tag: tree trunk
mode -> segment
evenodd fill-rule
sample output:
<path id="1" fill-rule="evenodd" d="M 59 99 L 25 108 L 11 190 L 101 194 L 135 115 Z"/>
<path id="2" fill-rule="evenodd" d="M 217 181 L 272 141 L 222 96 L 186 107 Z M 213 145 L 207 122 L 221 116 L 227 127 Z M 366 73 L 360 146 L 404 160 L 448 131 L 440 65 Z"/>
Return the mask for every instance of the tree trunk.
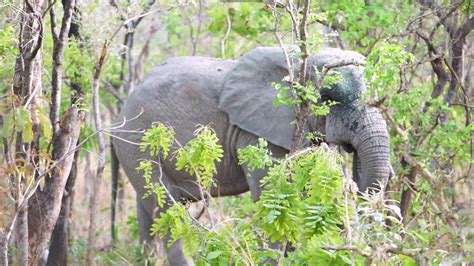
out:
<path id="1" fill-rule="evenodd" d="M 51 240 L 51 244 L 49 248 L 49 254 L 47 262 L 47 266 L 56 266 L 67 265 L 67 258 L 69 243 L 69 219 L 72 207 L 74 196 L 74 192 L 75 183 L 77 176 L 77 161 L 81 150 L 77 150 L 74 155 L 74 160 L 66 185 L 64 194 L 62 200 L 60 213 L 55 227 L 53 231 Z"/>
<path id="2" fill-rule="evenodd" d="M 48 247 L 52 232 L 61 208 L 61 202 L 66 182 L 69 175 L 74 158 L 74 152 L 80 131 L 80 126 L 86 115 L 75 106 L 66 111 L 63 121 L 62 119 L 60 130 L 57 138 L 54 142 L 53 158 L 56 162 L 56 165 L 51 172 L 50 178 L 48 178 L 43 191 L 37 191 L 30 202 L 29 222 L 30 236 L 30 245 L 32 258 L 31 263 L 35 263 Z"/>
<path id="3" fill-rule="evenodd" d="M 28 265 L 29 254 L 28 245 L 28 209 L 26 204 L 22 206 L 18 211 L 18 215 L 16 223 L 16 246 L 18 254 L 18 259 L 17 263 L 20 265 Z"/>
<path id="4" fill-rule="evenodd" d="M 93 183 L 93 190 L 90 205 L 90 216 L 86 260 L 86 265 L 95 265 L 94 254 L 94 249 L 96 229 L 96 216 L 98 211 L 99 199 L 99 191 L 103 173 L 105 166 L 105 141 L 102 132 L 102 119 L 100 115 L 99 89 L 101 72 L 106 59 L 108 46 L 107 41 L 103 47 L 98 61 L 95 66 L 93 79 L 92 92 L 94 117 L 96 129 L 98 131 L 97 135 L 97 139 L 99 147 L 98 162 L 95 180 Z"/>
<path id="5" fill-rule="evenodd" d="M 38 15 L 44 10 L 44 4 L 43 0 L 37 0 L 31 2 L 25 1 L 21 14 L 21 27 L 19 41 L 19 48 L 20 54 L 16 61 L 13 88 L 14 93 L 22 100 L 21 104 L 30 112 L 30 116 L 33 122 L 32 129 L 38 131 L 39 128 L 37 124 L 36 113 L 35 109 L 38 104 L 37 98 L 41 93 L 42 89 L 41 76 L 42 64 L 41 57 L 39 52 L 41 48 L 43 31 L 43 21 Z M 18 251 L 17 256 L 17 263 L 20 265 L 29 265 L 29 260 L 28 199 L 26 198 L 27 192 L 23 186 L 28 178 L 35 175 L 35 169 L 32 172 L 26 171 L 24 175 L 15 175 L 16 180 L 13 181 L 22 184 L 16 189 L 14 189 L 17 217 L 15 223 L 16 247 Z M 24 142 L 20 133 L 17 134 L 14 157 L 23 159 L 24 164 L 20 165 L 16 162 L 17 166 L 26 169 L 32 166 L 31 146 L 38 146 L 33 143 L 39 139 L 39 132 L 33 132 L 33 141 L 29 142 Z M 4 236 L 3 242 L 8 242 L 8 237 Z"/>
<path id="6" fill-rule="evenodd" d="M 8 262 L 8 240 L 6 235 L 4 231 L 2 230 L 0 230 L 0 265 L 9 265 Z"/>
<path id="7" fill-rule="evenodd" d="M 65 189 L 61 204 L 61 210 L 52 235 L 51 244 L 49 248 L 49 253 L 47 265 L 67 265 L 67 258 L 69 243 L 69 219 L 73 203 L 75 182 L 77 175 L 77 160 L 81 150 L 76 150 L 73 163 Z M 74 8 L 73 16 L 74 18 L 71 22 L 68 36 L 80 40 L 81 38 L 79 30 L 80 16 L 80 12 L 76 4 Z M 72 77 L 67 77 L 72 80 L 70 86 L 75 92 L 71 98 L 71 102 L 74 104 L 80 104 L 80 102 L 83 97 L 82 89 L 80 83 Z M 63 7 L 67 6 L 67 0 L 62 0 Z"/>
<path id="8" fill-rule="evenodd" d="M 53 126 L 53 152 L 52 156 L 55 161 L 55 167 L 51 168 L 50 177 L 45 179 L 44 191 L 37 190 L 30 203 L 29 220 L 29 224 L 31 260 L 30 264 L 36 264 L 38 260 L 48 248 L 52 233 L 61 208 L 61 203 L 66 183 L 74 158 L 74 153 L 79 136 L 80 130 L 80 126 L 84 118 L 84 112 L 79 110 L 77 106 L 73 106 L 65 112 L 64 116 L 61 122 L 59 120 L 59 103 L 61 99 L 63 51 L 66 44 L 71 23 L 73 11 L 75 7 L 75 0 L 64 1 L 64 12 L 59 33 L 56 29 L 54 8 L 50 8 L 51 22 L 51 29 L 53 37 L 53 67 L 51 80 L 52 88 L 52 102 L 50 110 L 51 122 Z"/>
<path id="9" fill-rule="evenodd" d="M 112 246 L 116 245 L 115 244 L 116 238 L 115 230 L 116 214 L 117 199 L 118 195 L 120 177 L 119 174 L 119 162 L 113 146 L 111 143 L 110 147 L 111 155 L 111 172 L 112 177 L 111 204 L 111 232 Z"/>

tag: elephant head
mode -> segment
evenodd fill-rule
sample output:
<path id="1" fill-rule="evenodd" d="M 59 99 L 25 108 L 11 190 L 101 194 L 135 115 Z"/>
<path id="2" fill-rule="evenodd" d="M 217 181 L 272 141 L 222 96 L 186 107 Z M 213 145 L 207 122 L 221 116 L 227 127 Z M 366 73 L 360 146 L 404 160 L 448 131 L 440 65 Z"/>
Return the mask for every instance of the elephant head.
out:
<path id="1" fill-rule="evenodd" d="M 341 74 L 337 82 L 330 87 L 321 90 L 322 99 L 337 101 L 336 105 L 331 106 L 329 115 L 325 117 L 313 117 L 306 126 L 306 131 L 319 131 L 323 133 L 327 142 L 341 145 L 348 151 L 354 153 L 353 168 L 353 177 L 361 191 L 377 186 L 377 181 L 390 178 L 391 173 L 389 143 L 389 138 L 385 121 L 378 109 L 366 106 L 360 98 L 365 89 L 362 65 L 366 62 L 363 56 L 355 52 L 336 49 L 325 49 L 308 57 L 307 64 L 308 79 L 316 80 L 315 69 L 321 69 L 328 66 L 340 66 L 333 69 Z M 219 98 L 219 108 L 229 115 L 230 122 L 280 147 L 290 149 L 294 126 L 292 122 L 295 118 L 293 111 L 285 106 L 274 106 L 272 103 L 278 92 L 272 84 L 276 82 L 285 86 L 281 80 L 289 74 L 285 56 L 282 49 L 278 47 L 273 48 L 258 48 L 243 56 L 234 67 L 227 74 L 223 91 Z M 296 74 L 301 65 L 296 56 L 290 56 Z"/>

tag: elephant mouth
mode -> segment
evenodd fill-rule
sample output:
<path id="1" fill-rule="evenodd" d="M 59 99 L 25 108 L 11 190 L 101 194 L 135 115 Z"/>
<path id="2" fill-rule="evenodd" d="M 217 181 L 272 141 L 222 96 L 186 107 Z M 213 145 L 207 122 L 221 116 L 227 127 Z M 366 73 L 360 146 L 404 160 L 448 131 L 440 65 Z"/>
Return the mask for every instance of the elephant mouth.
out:
<path id="1" fill-rule="evenodd" d="M 343 148 L 343 150 L 348 153 L 353 153 L 355 150 L 353 146 L 349 143 L 343 143 L 339 145 Z"/>

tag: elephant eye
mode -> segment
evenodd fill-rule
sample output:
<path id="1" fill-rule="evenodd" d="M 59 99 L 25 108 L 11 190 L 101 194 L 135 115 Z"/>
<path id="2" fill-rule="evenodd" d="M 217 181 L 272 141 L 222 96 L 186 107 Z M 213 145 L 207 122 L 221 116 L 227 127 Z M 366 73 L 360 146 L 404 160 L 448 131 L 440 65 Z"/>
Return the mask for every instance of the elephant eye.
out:
<path id="1" fill-rule="evenodd" d="M 321 102 L 326 102 L 330 100 L 333 100 L 328 94 L 326 90 L 322 90 L 321 93 Z"/>

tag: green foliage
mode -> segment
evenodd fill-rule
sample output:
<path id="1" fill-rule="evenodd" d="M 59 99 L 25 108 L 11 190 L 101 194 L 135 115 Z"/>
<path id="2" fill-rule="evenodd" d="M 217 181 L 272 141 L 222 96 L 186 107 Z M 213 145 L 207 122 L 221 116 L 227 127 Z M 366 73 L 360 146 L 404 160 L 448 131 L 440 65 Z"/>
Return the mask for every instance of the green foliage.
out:
<path id="1" fill-rule="evenodd" d="M 81 238 L 77 238 L 79 239 L 73 239 L 70 243 L 69 252 L 71 259 L 71 260 L 84 261 L 85 255 L 86 257 L 87 247 L 87 239 Z"/>
<path id="2" fill-rule="evenodd" d="M 27 143 L 31 142 L 33 140 L 33 136 L 32 121 L 30 116 L 30 112 L 23 106 L 19 106 L 21 107 L 16 108 L 16 117 L 15 115 L 16 122 L 17 132 L 22 132 L 22 140 Z"/>
<path id="3" fill-rule="evenodd" d="M 149 254 L 145 246 L 145 244 L 138 241 L 139 234 L 138 223 L 138 218 L 134 215 L 129 215 L 126 220 L 126 224 L 116 223 L 116 240 L 114 245 L 106 250 L 105 251 L 97 252 L 97 263 L 103 265 L 142 265 L 149 263 L 156 265 L 160 262 L 156 260 L 155 254 Z M 85 240 L 82 252 L 80 253 L 74 252 L 69 256 L 68 261 L 72 263 L 79 264 L 84 261 L 83 257 L 86 255 L 87 244 Z M 127 238 L 131 235 L 131 239 Z"/>
<path id="4" fill-rule="evenodd" d="M 396 89 L 399 89 L 401 81 L 402 73 L 404 66 L 413 61 L 413 54 L 406 52 L 402 45 L 394 43 L 383 42 L 375 47 L 367 58 L 367 63 L 365 69 L 365 75 L 368 86 L 368 91 L 365 97 L 368 97 L 377 101 L 383 98 L 389 99 L 396 93 Z"/>
<path id="5" fill-rule="evenodd" d="M 214 233 L 207 233 L 205 236 L 206 241 L 204 244 L 202 252 L 201 251 L 197 258 L 197 265 L 259 265 L 268 264 L 269 259 L 277 260 L 276 252 L 266 251 L 264 250 L 265 244 L 260 236 L 256 232 L 257 228 L 253 227 L 250 221 L 245 219 L 239 220 L 226 224 Z"/>
<path id="6" fill-rule="evenodd" d="M 220 159 L 223 155 L 223 151 L 222 146 L 218 143 L 218 139 L 213 129 L 205 126 L 197 129 L 194 134 L 195 138 L 190 141 L 181 149 L 177 151 L 176 166 L 176 170 L 185 170 L 190 174 L 197 176 L 199 182 L 204 189 L 208 189 L 214 182 L 213 177 L 217 172 L 215 163 L 220 161 Z"/>
<path id="7" fill-rule="evenodd" d="M 297 82 L 293 82 L 293 86 L 283 86 L 279 83 L 274 83 L 272 84 L 277 91 L 278 89 L 278 93 L 272 103 L 276 106 L 281 105 L 286 106 L 290 108 L 293 106 L 298 106 L 305 102 L 309 103 L 309 107 L 313 114 L 317 116 L 323 116 L 329 114 L 329 107 L 336 103 L 329 101 L 321 101 L 320 89 L 329 86 L 338 80 L 338 76 L 337 74 L 334 76 L 327 76 L 326 82 L 319 87 L 315 87 L 310 79 L 305 86 L 302 85 Z M 289 81 L 286 77 L 283 81 Z"/>
<path id="8" fill-rule="evenodd" d="M 263 32 L 271 31 L 273 26 L 273 18 L 271 13 L 264 10 L 262 5 L 258 3 L 252 3 L 243 3 L 242 4 L 230 6 L 227 10 L 220 5 L 214 5 L 209 12 L 212 21 L 207 29 L 213 33 L 218 33 L 225 34 L 227 28 L 222 26 L 227 24 L 226 16 L 229 16 L 232 31 L 241 36 L 251 39 L 259 37 L 260 33 Z"/>
<path id="9" fill-rule="evenodd" d="M 132 245 L 129 244 L 118 247 L 115 247 L 109 251 L 102 253 L 97 262 L 102 265 L 143 265 L 147 263 L 154 264 L 156 260 L 152 257 L 148 258 L 146 253 L 144 244 L 136 244 Z"/>
<path id="10" fill-rule="evenodd" d="M 302 204 L 299 200 L 298 195 L 294 188 L 286 185 L 288 181 L 286 178 L 287 172 L 284 166 L 278 165 L 269 169 L 267 177 L 262 180 L 266 186 L 258 203 L 258 211 L 255 219 L 256 223 L 263 227 L 265 233 L 273 242 L 279 240 L 285 240 L 287 239 L 292 242 L 296 241 L 301 223 L 301 214 Z"/>
<path id="11" fill-rule="evenodd" d="M 169 151 L 174 140 L 174 131 L 172 128 L 161 123 L 153 123 L 150 128 L 146 130 L 141 140 L 141 144 L 140 149 L 141 152 L 145 152 L 149 149 L 150 156 L 155 157 L 153 156 L 158 156 L 160 151 L 162 152 L 164 158 L 167 158 Z"/>
<path id="12" fill-rule="evenodd" d="M 153 182 L 152 179 L 152 161 L 148 160 L 144 161 L 141 161 L 136 169 L 138 171 L 143 171 L 143 175 L 145 180 L 145 185 L 144 187 L 146 191 L 143 196 L 143 199 L 147 198 L 151 196 L 155 196 L 156 198 L 157 205 L 161 208 L 163 208 L 165 203 L 166 197 L 166 191 L 163 186 L 159 183 Z"/>
<path id="13" fill-rule="evenodd" d="M 92 86 L 92 80 L 93 72 L 92 74 L 94 63 L 95 63 L 94 54 L 85 44 L 75 39 L 70 39 L 66 48 L 65 46 L 64 57 L 64 73 L 67 78 L 72 82 L 80 85 L 80 86 L 84 91 L 84 93 L 89 91 Z M 110 72 L 104 72 L 108 75 Z M 72 91 L 71 93 L 77 93 Z"/>
<path id="14" fill-rule="evenodd" d="M 399 34 L 406 29 L 406 24 L 416 12 L 414 12 L 414 5 L 407 1 L 397 1 L 393 2 L 381 1 L 371 1 L 369 2 L 360 0 L 354 1 L 343 0 L 345 1 L 323 1 L 317 2 L 321 9 L 325 11 L 328 17 L 328 24 L 333 25 L 338 24 L 338 32 L 342 40 L 349 44 L 350 47 L 366 54 L 380 41 L 390 36 Z"/>
<path id="15" fill-rule="evenodd" d="M 427 136 L 424 141 L 425 145 L 419 145 L 420 138 L 409 138 L 408 140 L 411 146 L 414 150 L 414 154 L 428 164 L 430 161 L 435 160 L 444 164 L 449 162 L 456 163 L 461 163 L 469 161 L 469 147 L 465 145 L 469 140 L 469 133 L 472 129 L 472 125 L 466 127 L 461 117 L 463 112 L 461 108 L 451 108 L 441 98 L 431 99 L 431 87 L 427 86 L 418 86 L 405 93 L 394 95 L 391 105 L 395 111 L 394 118 L 396 123 L 403 126 L 410 134 L 419 134 L 423 136 Z M 447 112 L 453 118 L 442 125 L 436 126 L 439 122 L 440 115 Z M 393 135 L 392 141 L 395 148 L 405 141 L 400 135 Z M 457 151 L 454 155 L 450 155 L 453 151 Z"/>
<path id="16" fill-rule="evenodd" d="M 151 235 L 158 235 L 162 238 L 169 233 L 170 235 L 170 240 L 167 245 L 170 246 L 179 239 L 183 239 L 183 246 L 185 255 L 189 257 L 197 251 L 199 247 L 201 237 L 197 227 L 192 225 L 191 219 L 185 207 L 179 204 L 174 204 L 166 212 L 162 213 L 159 218 L 155 219 L 151 229 Z"/>
<path id="17" fill-rule="evenodd" d="M 272 31 L 273 31 L 273 19 L 271 11 L 266 10 L 261 3 L 247 2 L 242 2 L 237 4 L 233 4 L 229 3 L 224 6 L 220 3 L 213 4 L 207 12 L 210 19 L 207 30 L 219 40 L 225 39 L 224 50 L 215 55 L 228 58 L 239 56 L 243 54 L 255 46 L 251 44 L 257 43 L 262 45 L 274 43 Z M 290 26 L 288 20 L 284 20 L 287 30 Z M 230 22 L 230 30 L 228 28 Z M 228 29 L 229 33 L 227 34 Z"/>
<path id="18" fill-rule="evenodd" d="M 130 232 L 132 233 L 132 237 L 134 240 L 138 240 L 139 235 L 138 220 L 136 216 L 135 216 L 132 215 L 127 217 L 127 223 L 126 223 Z"/>
<path id="19" fill-rule="evenodd" d="M 357 254 L 352 254 L 347 251 L 336 251 L 324 249 L 321 247 L 328 245 L 344 245 L 344 239 L 340 234 L 336 234 L 332 232 L 328 232 L 318 237 L 313 237 L 306 242 L 306 247 L 299 252 L 292 255 L 289 259 L 294 264 L 319 265 L 366 265 L 364 257 Z"/>
<path id="20" fill-rule="evenodd" d="M 15 59 L 18 54 L 17 41 L 15 30 L 14 26 L 9 25 L 0 29 L 0 93 L 5 93 L 9 87 L 10 82 L 11 82 L 13 77 L 13 73 L 12 69 L 14 69 Z"/>
<path id="21" fill-rule="evenodd" d="M 256 218 L 262 225 L 263 230 L 273 241 L 278 240 L 282 241 L 286 239 L 293 241 L 309 238 L 328 231 L 338 231 L 337 225 L 342 223 L 343 211 L 342 204 L 339 200 L 342 194 L 342 175 L 338 164 L 339 160 L 334 151 L 327 151 L 322 148 L 318 148 L 297 156 L 289 162 L 285 161 L 269 169 L 268 176 L 261 180 L 265 187 L 258 205 L 258 212 Z"/>
<path id="22" fill-rule="evenodd" d="M 391 201 L 384 198 L 382 192 L 371 195 L 365 195 L 357 208 L 348 202 L 354 200 L 357 196 L 348 188 L 355 185 L 344 179 L 341 169 L 341 160 L 337 152 L 326 147 L 312 147 L 282 159 L 272 158 L 266 149 L 267 145 L 263 139 L 254 146 L 239 150 L 239 158 L 252 166 L 252 170 L 269 167 L 268 175 L 262 180 L 263 191 L 259 201 L 253 204 L 248 198 L 228 200 L 231 206 L 225 207 L 233 218 L 219 226 L 200 223 L 194 220 L 183 205 L 173 205 L 152 224 L 152 234 L 163 236 L 169 234 L 171 238 L 170 245 L 179 239 L 183 240 L 186 256 L 195 258 L 197 265 L 264 264 L 271 260 L 281 261 L 288 264 L 311 264 L 323 262 L 333 265 L 365 265 L 365 259 L 362 255 L 346 250 L 335 250 L 327 247 L 336 246 L 350 246 L 368 253 L 372 247 L 400 246 L 403 229 L 399 208 Z M 268 247 L 263 239 L 270 239 L 281 243 L 292 242 L 297 249 L 286 258 L 282 258 L 278 251 Z M 408 259 L 396 256 L 384 255 L 379 261 L 399 263 Z M 150 171 L 150 166 L 142 166 L 143 171 Z M 196 133 L 196 138 L 188 143 L 198 140 L 200 133 Z M 389 219 L 392 225 L 388 227 L 386 223 Z M 360 221 L 353 224 L 353 220 Z"/>
<path id="23" fill-rule="evenodd" d="M 251 205 L 232 212 L 234 218 L 218 227 L 209 227 L 194 220 L 183 205 L 177 204 L 172 206 L 155 220 L 152 226 L 152 234 L 163 236 L 169 234 L 171 238 L 170 245 L 179 239 L 183 240 L 186 256 L 195 258 L 199 265 L 217 264 L 226 265 L 230 263 L 245 264 L 258 264 L 267 262 L 271 259 L 277 260 L 280 256 L 278 252 L 265 246 L 263 239 L 269 238 L 273 241 L 290 242 L 299 247 L 288 261 L 309 261 L 308 251 L 318 251 L 318 256 L 325 261 L 343 265 L 351 258 L 348 251 L 328 251 L 321 248 L 323 244 L 333 243 L 340 241 L 329 236 L 340 236 L 342 231 L 340 226 L 349 226 L 343 217 L 353 217 L 355 212 L 344 204 L 343 181 L 341 169 L 341 161 L 336 152 L 323 147 L 304 150 L 287 158 L 278 160 L 272 157 L 266 149 L 268 144 L 261 138 L 256 145 L 239 150 L 239 158 L 253 170 L 269 167 L 268 175 L 261 181 L 264 188 L 260 199 L 256 204 L 244 199 L 232 201 L 233 205 Z M 196 165 L 201 165 L 199 169 L 212 168 L 211 174 L 215 172 L 215 161 L 220 158 L 222 152 L 214 132 L 210 128 L 204 127 L 196 131 L 195 136 L 188 144 L 177 152 L 177 165 L 182 158 L 186 158 L 187 171 Z M 144 171 L 145 178 L 151 175 L 151 162 L 145 161 L 140 163 L 138 169 Z M 146 184 L 147 196 L 160 194 Z M 202 188 L 207 190 L 206 183 L 200 182 Z M 179 152 L 187 152 L 185 157 L 180 157 Z M 198 177 L 202 172 L 192 172 Z M 205 151 L 212 148 L 213 152 Z M 200 159 L 207 163 L 202 164 Z"/>
<path id="24" fill-rule="evenodd" d="M 21 105 L 17 107 L 13 106 L 7 106 L 7 111 L 4 115 L 4 119 L 2 125 L 3 130 L 1 135 L 3 138 L 10 139 L 15 137 L 14 131 L 22 134 L 22 141 L 29 144 L 33 139 L 33 124 L 32 117 L 33 113 L 39 121 L 43 135 L 42 141 L 49 143 L 52 137 L 52 128 L 51 123 L 49 119 L 41 106 L 33 106 L 34 110 L 28 110 L 25 106 Z M 11 102 L 9 99 L 15 98 L 12 96 L 6 96 L 7 102 Z"/>
<path id="25" fill-rule="evenodd" d="M 271 152 L 267 150 L 268 145 L 267 141 L 262 138 L 258 138 L 258 144 L 255 146 L 250 145 L 245 148 L 238 150 L 238 156 L 240 165 L 246 164 L 251 172 L 257 169 L 265 169 L 268 167 L 272 166 L 273 162 L 271 156 Z"/>

